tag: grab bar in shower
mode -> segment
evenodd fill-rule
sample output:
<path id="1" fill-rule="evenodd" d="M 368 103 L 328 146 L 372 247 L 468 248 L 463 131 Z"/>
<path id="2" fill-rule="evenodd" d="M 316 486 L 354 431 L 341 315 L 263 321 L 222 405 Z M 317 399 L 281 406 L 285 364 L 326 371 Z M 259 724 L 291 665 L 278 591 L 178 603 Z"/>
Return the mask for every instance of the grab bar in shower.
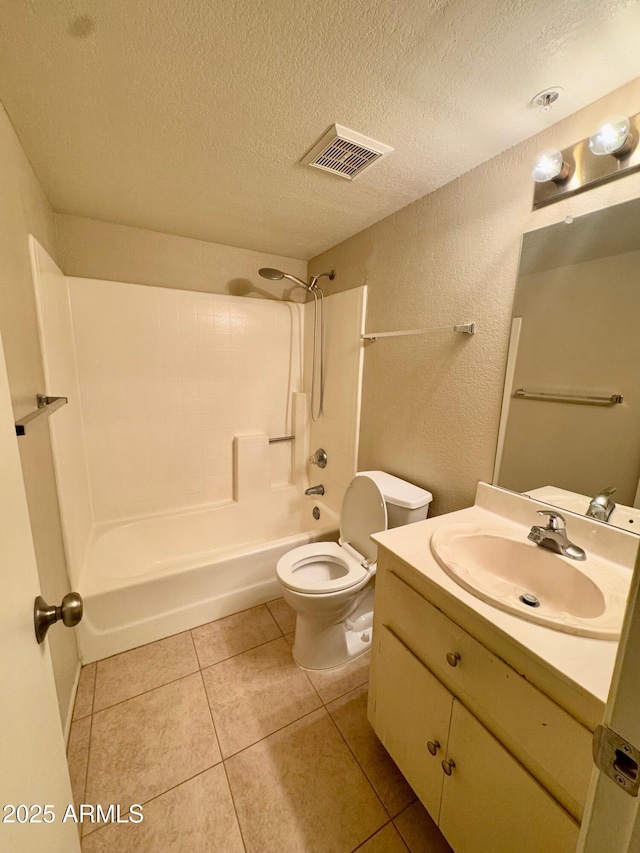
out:
<path id="1" fill-rule="evenodd" d="M 361 335 L 361 340 L 375 341 L 379 338 L 418 335 L 426 334 L 437 331 L 452 331 L 469 335 L 474 335 L 476 330 L 476 322 L 463 323 L 463 324 L 426 328 L 420 329 L 365 333 Z"/>
<path id="2" fill-rule="evenodd" d="M 26 432 L 26 425 L 43 415 L 49 415 L 63 406 L 68 403 L 68 398 L 61 396 L 52 397 L 42 394 L 37 394 L 36 399 L 37 409 L 26 416 L 15 422 L 16 436 L 23 436 Z"/>
<path id="3" fill-rule="evenodd" d="M 295 435 L 286 435 L 288 436 L 283 436 L 271 438 L 267 439 L 269 444 L 289 441 L 295 441 Z"/>
<path id="4" fill-rule="evenodd" d="M 608 406 L 622 403 L 624 398 L 622 394 L 600 395 L 576 394 L 572 394 L 560 392 L 533 391 L 523 388 L 519 388 L 514 391 L 514 396 L 519 398 L 553 402 L 562 402 L 604 406 Z"/>

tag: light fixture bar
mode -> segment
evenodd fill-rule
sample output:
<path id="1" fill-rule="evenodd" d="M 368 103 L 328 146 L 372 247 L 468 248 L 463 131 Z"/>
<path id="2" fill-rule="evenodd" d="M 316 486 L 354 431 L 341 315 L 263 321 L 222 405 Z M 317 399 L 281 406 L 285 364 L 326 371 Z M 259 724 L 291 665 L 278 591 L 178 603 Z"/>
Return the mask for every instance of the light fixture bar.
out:
<path id="1" fill-rule="evenodd" d="M 562 150 L 562 159 L 570 168 L 570 177 L 565 181 L 559 183 L 553 180 L 535 183 L 533 203 L 534 210 L 568 197 L 624 176 L 640 169 L 640 144 L 634 144 L 630 150 L 621 156 L 610 154 L 596 157 L 589 148 L 588 138 Z M 636 140 L 640 139 L 640 113 L 629 117 L 631 135 Z"/>

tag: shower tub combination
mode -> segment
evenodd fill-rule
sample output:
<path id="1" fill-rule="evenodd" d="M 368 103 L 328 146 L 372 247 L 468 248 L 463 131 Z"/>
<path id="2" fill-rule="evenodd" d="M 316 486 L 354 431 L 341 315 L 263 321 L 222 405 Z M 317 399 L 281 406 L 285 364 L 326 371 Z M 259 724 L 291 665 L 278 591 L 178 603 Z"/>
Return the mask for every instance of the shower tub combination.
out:
<path id="1" fill-rule="evenodd" d="M 262 268 L 260 274 L 270 280 L 286 278 L 314 295 L 314 314 L 289 301 L 248 299 L 235 296 L 65 276 L 33 237 L 29 238 L 47 394 L 68 396 L 68 403 L 50 422 L 62 525 L 71 583 L 85 600 L 84 617 L 76 630 L 81 659 L 85 664 L 175 634 L 279 597 L 276 563 L 289 550 L 318 540 L 337 539 L 338 517 L 323 501 L 319 521 L 312 516 L 315 501 L 304 496 L 312 421 L 321 415 L 324 393 L 324 314 L 317 302 L 325 302 L 317 280 L 335 276 L 332 271 L 305 281 L 281 270 Z M 360 386 L 365 289 L 327 297 L 327 315 L 337 320 L 329 325 L 327 360 L 339 382 L 326 389 L 335 413 L 331 428 L 340 439 L 341 471 L 355 466 L 359 417 L 342 405 L 346 388 L 356 397 Z M 311 395 L 302 391 L 305 324 L 312 351 Z"/>
<path id="2" fill-rule="evenodd" d="M 83 662 L 91 662 L 171 635 L 263 603 L 281 595 L 275 570 L 278 559 L 291 549 L 311 542 L 337 538 L 338 518 L 335 512 L 320 503 L 320 520 L 314 520 L 309 498 L 300 498 L 298 489 L 284 488 L 271 493 L 268 500 L 226 503 L 204 509 L 144 518 L 122 524 L 98 525 L 92 533 L 78 586 L 85 603 L 85 616 L 77 628 L 79 648 Z"/>

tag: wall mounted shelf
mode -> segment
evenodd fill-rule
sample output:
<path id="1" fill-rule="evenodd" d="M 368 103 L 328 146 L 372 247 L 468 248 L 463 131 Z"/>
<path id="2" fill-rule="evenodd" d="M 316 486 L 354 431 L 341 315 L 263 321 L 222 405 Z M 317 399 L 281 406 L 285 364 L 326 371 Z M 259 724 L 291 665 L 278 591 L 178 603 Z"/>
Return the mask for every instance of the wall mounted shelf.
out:
<path id="1" fill-rule="evenodd" d="M 448 325 L 447 326 L 433 327 L 421 329 L 366 333 L 361 336 L 361 340 L 375 341 L 379 338 L 400 337 L 405 336 L 426 334 L 438 331 L 451 331 L 469 335 L 474 335 L 476 330 L 476 322 L 470 322 L 452 326 Z"/>
<path id="2" fill-rule="evenodd" d="M 15 422 L 16 436 L 22 436 L 26 434 L 26 425 L 44 415 L 49 415 L 56 411 L 64 405 L 68 403 L 68 398 L 60 396 L 56 397 L 52 397 L 42 394 L 37 394 L 36 399 L 37 407 L 35 411 Z"/>

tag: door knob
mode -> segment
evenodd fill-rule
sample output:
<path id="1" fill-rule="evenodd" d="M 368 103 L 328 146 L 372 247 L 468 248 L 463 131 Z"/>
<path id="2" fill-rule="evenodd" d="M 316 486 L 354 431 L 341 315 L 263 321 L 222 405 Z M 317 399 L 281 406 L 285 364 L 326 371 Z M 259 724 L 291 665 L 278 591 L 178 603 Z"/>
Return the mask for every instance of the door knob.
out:
<path id="1" fill-rule="evenodd" d="M 64 596 L 60 606 L 50 605 L 40 596 L 35 599 L 34 608 L 34 619 L 36 639 L 39 644 L 43 642 L 50 626 L 61 620 L 66 627 L 73 627 L 81 621 L 83 614 L 83 600 L 77 592 L 70 592 Z"/>

